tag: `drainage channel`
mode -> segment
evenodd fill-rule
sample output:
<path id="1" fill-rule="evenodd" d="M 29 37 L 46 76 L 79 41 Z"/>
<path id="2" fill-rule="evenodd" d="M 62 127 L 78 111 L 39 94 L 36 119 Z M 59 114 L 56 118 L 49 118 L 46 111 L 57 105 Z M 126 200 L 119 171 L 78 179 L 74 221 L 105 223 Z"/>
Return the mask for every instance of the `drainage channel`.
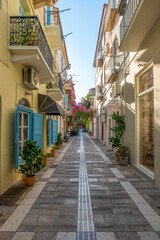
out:
<path id="1" fill-rule="evenodd" d="M 95 240 L 95 233 L 93 217 L 91 202 L 90 194 L 88 177 L 86 164 L 85 157 L 84 147 L 82 134 L 81 132 L 80 147 L 80 157 L 79 176 L 79 187 L 78 206 L 78 211 L 77 230 L 77 240 Z"/>

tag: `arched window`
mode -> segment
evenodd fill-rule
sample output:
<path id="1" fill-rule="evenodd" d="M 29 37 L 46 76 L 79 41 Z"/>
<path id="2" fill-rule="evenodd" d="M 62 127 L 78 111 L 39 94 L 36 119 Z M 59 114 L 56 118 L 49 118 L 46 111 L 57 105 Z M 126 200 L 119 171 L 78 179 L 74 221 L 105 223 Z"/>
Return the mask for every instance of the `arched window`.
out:
<path id="1" fill-rule="evenodd" d="M 30 107 L 28 102 L 25 98 L 21 98 L 19 101 L 19 104 L 26 107 Z"/>

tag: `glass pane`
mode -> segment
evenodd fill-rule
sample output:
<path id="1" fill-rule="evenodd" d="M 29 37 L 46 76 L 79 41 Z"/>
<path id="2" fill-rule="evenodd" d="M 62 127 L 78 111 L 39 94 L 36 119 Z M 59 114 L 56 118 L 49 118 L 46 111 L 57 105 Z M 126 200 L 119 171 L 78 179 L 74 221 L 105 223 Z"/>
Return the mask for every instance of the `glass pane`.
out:
<path id="1" fill-rule="evenodd" d="M 143 93 L 142 92 L 147 90 L 152 87 L 153 87 L 153 68 L 150 68 L 148 71 L 143 74 L 140 78 L 139 87 L 140 85 L 139 89 L 139 93 Z"/>
<path id="2" fill-rule="evenodd" d="M 20 142 L 22 137 L 21 134 L 21 128 L 19 128 L 19 140 Z"/>
<path id="3" fill-rule="evenodd" d="M 22 113 L 20 111 L 19 116 L 19 126 L 23 125 L 22 124 Z"/>
<path id="4" fill-rule="evenodd" d="M 23 131 L 23 140 L 27 140 L 28 138 L 28 128 L 24 128 Z"/>
<path id="5" fill-rule="evenodd" d="M 19 145 L 19 154 L 20 154 L 22 150 L 21 143 Z"/>
<path id="6" fill-rule="evenodd" d="M 149 93 L 141 97 L 140 98 L 140 163 L 148 168 L 153 171 L 154 169 L 154 93 L 152 92 Z"/>
<path id="7" fill-rule="evenodd" d="M 23 124 L 24 126 L 28 126 L 28 114 L 25 114 L 24 112 L 23 117 Z"/>

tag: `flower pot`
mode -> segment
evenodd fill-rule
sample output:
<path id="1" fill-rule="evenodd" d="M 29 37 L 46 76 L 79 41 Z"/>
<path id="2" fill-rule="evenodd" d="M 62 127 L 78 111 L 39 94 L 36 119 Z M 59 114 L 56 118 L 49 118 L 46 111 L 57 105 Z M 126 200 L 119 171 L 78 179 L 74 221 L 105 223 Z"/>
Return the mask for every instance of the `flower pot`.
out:
<path id="1" fill-rule="evenodd" d="M 42 156 L 42 163 L 46 165 L 47 163 L 47 157 L 46 156 Z"/>
<path id="2" fill-rule="evenodd" d="M 30 176 L 26 176 L 25 181 L 26 186 L 30 187 L 31 185 L 32 187 L 35 181 L 35 176 L 29 177 Z"/>
<path id="3" fill-rule="evenodd" d="M 51 150 L 51 157 L 55 157 L 55 150 Z"/>
<path id="4" fill-rule="evenodd" d="M 113 152 L 114 152 L 114 156 L 116 161 L 120 161 L 120 156 L 117 155 L 118 147 L 114 147 Z"/>
<path id="5" fill-rule="evenodd" d="M 62 147 L 59 145 L 56 146 L 58 150 L 59 149 Z"/>
<path id="6" fill-rule="evenodd" d="M 120 157 L 120 162 L 122 166 L 127 166 L 129 163 L 129 157 L 127 156 L 124 158 Z"/>
<path id="7" fill-rule="evenodd" d="M 23 173 L 21 177 L 22 181 L 22 184 L 25 184 L 26 175 L 24 174 Z"/>

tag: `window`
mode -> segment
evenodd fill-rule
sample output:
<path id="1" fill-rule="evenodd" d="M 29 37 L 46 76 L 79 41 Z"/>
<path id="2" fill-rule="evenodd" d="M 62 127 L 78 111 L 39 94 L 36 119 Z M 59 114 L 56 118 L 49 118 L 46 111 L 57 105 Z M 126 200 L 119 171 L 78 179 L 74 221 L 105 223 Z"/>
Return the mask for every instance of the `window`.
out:
<path id="1" fill-rule="evenodd" d="M 147 168 L 152 171 L 154 171 L 154 90 L 153 85 L 154 87 L 153 78 L 153 67 L 152 67 L 146 71 L 139 77 L 138 88 L 138 99 L 139 117 L 138 121 L 139 125 L 139 163 Z"/>
<path id="2" fill-rule="evenodd" d="M 20 16 L 24 16 L 25 14 L 23 6 L 22 5 L 20 1 L 19 6 L 19 14 Z"/>
<path id="3" fill-rule="evenodd" d="M 29 138 L 29 114 L 24 112 L 20 112 L 19 115 L 19 153 L 21 153 L 24 146 L 25 146 L 26 142 Z"/>

